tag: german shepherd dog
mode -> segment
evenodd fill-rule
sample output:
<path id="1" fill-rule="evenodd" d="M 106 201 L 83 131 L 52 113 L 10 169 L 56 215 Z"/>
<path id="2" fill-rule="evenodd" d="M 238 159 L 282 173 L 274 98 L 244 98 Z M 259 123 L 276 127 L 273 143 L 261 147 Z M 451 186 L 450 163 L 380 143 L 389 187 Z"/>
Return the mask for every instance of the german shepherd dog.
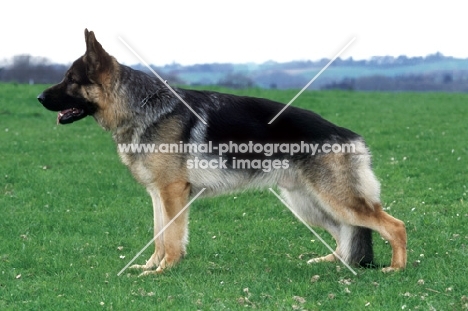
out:
<path id="1" fill-rule="evenodd" d="M 208 91 L 200 91 L 175 88 L 178 97 L 169 89 L 165 82 L 121 64 L 104 50 L 93 33 L 85 29 L 86 52 L 71 65 L 60 83 L 47 89 L 36 98 L 47 110 L 58 111 L 57 121 L 63 125 L 91 116 L 106 130 L 110 131 L 116 144 L 152 144 L 156 146 L 191 144 L 219 146 L 223 144 L 238 144 L 239 149 L 234 148 L 220 155 L 219 150 L 164 153 L 160 152 L 135 152 L 118 150 L 121 160 L 152 197 L 155 237 L 168 224 L 172 222 L 155 240 L 155 251 L 145 264 L 132 266 L 143 270 L 143 274 L 160 273 L 174 265 L 185 255 L 188 238 L 188 209 L 184 210 L 190 198 L 205 188 L 203 195 L 214 195 L 249 188 L 277 187 L 285 201 L 307 224 L 324 227 L 336 239 L 337 247 L 335 253 L 309 260 L 309 262 L 336 261 L 338 255 L 348 264 L 365 266 L 373 263 L 372 229 L 392 244 L 392 258 L 390 266 L 383 268 L 384 272 L 404 269 L 406 265 L 406 232 L 404 223 L 386 213 L 380 203 L 380 186 L 371 168 L 371 156 L 361 136 L 347 129 L 334 125 L 311 111 L 289 106 L 273 123 L 269 123 L 285 106 L 280 103 L 265 99 L 238 96 Z M 314 144 L 321 146 L 346 143 L 355 146 L 353 152 L 306 152 L 290 153 L 275 149 L 269 154 L 240 149 L 241 144 L 259 146 L 283 146 L 287 144 Z M 220 160 L 219 166 L 192 167 L 197 162 Z M 252 164 L 256 161 L 277 163 L 270 171 Z M 236 166 L 238 159 L 251 162 L 251 166 Z M 184 103 L 190 104 L 191 111 Z"/>

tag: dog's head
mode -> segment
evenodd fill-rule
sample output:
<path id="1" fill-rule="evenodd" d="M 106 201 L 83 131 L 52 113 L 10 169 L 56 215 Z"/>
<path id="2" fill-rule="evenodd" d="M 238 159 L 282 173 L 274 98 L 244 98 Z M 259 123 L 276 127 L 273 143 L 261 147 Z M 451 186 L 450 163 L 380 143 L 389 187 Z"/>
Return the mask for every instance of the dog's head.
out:
<path id="1" fill-rule="evenodd" d="M 86 53 L 81 57 L 76 60 L 68 70 L 61 82 L 45 90 L 37 98 L 44 107 L 52 111 L 58 111 L 57 122 L 61 124 L 67 124 L 81 119 L 89 115 L 94 115 L 100 111 L 106 109 L 106 91 L 111 80 L 113 72 L 116 62 L 114 58 L 107 53 L 96 39 L 94 33 L 85 29 Z"/>

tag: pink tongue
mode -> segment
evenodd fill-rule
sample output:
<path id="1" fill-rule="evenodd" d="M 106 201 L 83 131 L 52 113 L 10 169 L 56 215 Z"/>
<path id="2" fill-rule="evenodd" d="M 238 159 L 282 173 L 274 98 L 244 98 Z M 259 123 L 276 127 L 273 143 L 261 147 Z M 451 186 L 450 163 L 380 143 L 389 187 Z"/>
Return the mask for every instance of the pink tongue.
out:
<path id="1" fill-rule="evenodd" d="M 57 117 L 57 125 L 58 125 L 60 120 L 62 116 L 71 111 L 73 111 L 73 108 L 69 108 L 71 109 L 62 110 L 64 111 L 59 111 Z"/>

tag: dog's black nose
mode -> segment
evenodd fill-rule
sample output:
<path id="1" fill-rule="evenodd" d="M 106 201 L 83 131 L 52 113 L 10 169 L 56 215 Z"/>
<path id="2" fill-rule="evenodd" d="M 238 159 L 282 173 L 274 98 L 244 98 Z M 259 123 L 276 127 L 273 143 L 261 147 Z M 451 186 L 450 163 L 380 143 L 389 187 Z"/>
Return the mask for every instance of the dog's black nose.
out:
<path id="1" fill-rule="evenodd" d="M 37 98 L 40 103 L 43 103 L 45 99 L 44 93 L 42 93 L 38 95 Z"/>

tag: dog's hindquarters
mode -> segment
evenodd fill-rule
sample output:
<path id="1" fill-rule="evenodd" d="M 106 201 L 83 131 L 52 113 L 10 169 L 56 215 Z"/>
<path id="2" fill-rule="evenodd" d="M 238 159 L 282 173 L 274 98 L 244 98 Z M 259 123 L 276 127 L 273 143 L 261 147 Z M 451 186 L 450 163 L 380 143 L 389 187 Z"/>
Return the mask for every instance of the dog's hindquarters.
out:
<path id="1" fill-rule="evenodd" d="M 403 223 L 384 212 L 379 202 L 380 186 L 371 169 L 370 156 L 367 149 L 362 141 L 355 141 L 356 149 L 354 153 L 342 154 L 329 154 L 310 157 L 306 161 L 296 162 L 299 177 L 297 182 L 282 190 L 282 194 L 285 199 L 298 215 L 311 225 L 316 225 L 324 228 L 333 236 L 337 243 L 336 253 L 347 263 L 357 265 L 364 265 L 372 264 L 373 259 L 372 236 L 372 229 L 378 232 L 392 244 L 393 253 L 391 266 L 383 271 L 389 271 L 404 268 L 406 264 L 406 232 Z M 331 254 L 326 256 L 313 259 L 309 262 L 332 261 L 337 258 Z"/>
<path id="2" fill-rule="evenodd" d="M 316 196 L 308 192 L 304 189 L 281 189 L 281 194 L 290 208 L 292 208 L 297 215 L 310 225 L 322 227 L 330 233 L 336 241 L 337 245 L 335 252 L 328 255 L 311 259 L 307 263 L 313 263 L 327 261 L 336 261 L 335 254 L 339 256 L 348 264 L 365 266 L 371 264 L 373 260 L 372 231 L 368 228 L 351 225 L 336 219 L 328 210 L 324 209 Z"/>

